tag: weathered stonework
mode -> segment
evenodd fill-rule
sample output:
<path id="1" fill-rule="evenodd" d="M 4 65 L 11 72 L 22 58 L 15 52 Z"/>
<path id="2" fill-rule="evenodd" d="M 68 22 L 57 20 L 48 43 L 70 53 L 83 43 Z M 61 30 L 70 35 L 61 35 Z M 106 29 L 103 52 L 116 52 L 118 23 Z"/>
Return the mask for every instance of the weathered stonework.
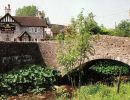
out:
<path id="1" fill-rule="evenodd" d="M 44 63 L 41 53 L 39 49 L 39 47 L 37 43 L 31 43 L 27 42 L 29 43 L 19 42 L 0 42 L 0 72 L 4 72 L 12 69 L 18 67 L 24 66 L 28 64 L 40 64 L 40 65 L 42 64 L 43 66 Z"/>
<path id="2" fill-rule="evenodd" d="M 22 42 L 0 42 L 0 70 L 3 71 L 6 69 L 10 69 L 10 66 L 13 66 L 11 67 L 27 64 L 44 64 L 51 66 L 56 69 L 62 71 L 61 67 L 58 63 L 56 58 L 57 46 L 57 42 L 55 41 L 45 41 L 43 42 Z M 130 38 L 126 37 L 120 37 L 104 35 L 105 36 L 99 36 L 99 38 L 94 41 L 92 41 L 92 44 L 95 50 L 95 54 L 89 56 L 89 59 L 85 59 L 85 61 L 84 63 L 94 60 L 99 59 L 110 59 L 118 61 L 120 61 L 129 65 L 130 65 Z M 78 68 L 78 65 L 77 66 Z"/>
<path id="3" fill-rule="evenodd" d="M 99 36 L 99 40 L 98 38 L 97 41 L 93 42 L 92 43 L 95 50 L 95 54 L 92 56 L 89 57 L 92 58 L 90 57 L 94 58 L 91 60 L 98 59 L 110 59 L 120 61 L 129 65 L 130 61 L 130 38 L 126 37 L 120 37 L 104 35 L 105 36 Z"/>
<path id="4" fill-rule="evenodd" d="M 130 65 L 130 38 L 126 37 L 111 36 L 107 35 L 100 35 L 97 39 L 91 42 L 95 50 L 95 54 L 94 55 L 90 55 L 88 60 L 86 58 L 84 63 L 94 60 L 99 59 L 109 59 L 123 62 L 124 63 Z M 40 48 L 42 48 L 43 54 L 42 53 L 45 62 L 47 62 L 45 63 L 53 66 L 55 67 L 59 66 L 58 67 L 57 69 L 61 70 L 62 66 L 61 68 L 57 62 L 56 57 L 56 46 L 57 48 L 56 44 L 58 43 L 52 41 L 48 42 L 40 43 Z M 77 66 L 78 68 L 78 65 Z"/>

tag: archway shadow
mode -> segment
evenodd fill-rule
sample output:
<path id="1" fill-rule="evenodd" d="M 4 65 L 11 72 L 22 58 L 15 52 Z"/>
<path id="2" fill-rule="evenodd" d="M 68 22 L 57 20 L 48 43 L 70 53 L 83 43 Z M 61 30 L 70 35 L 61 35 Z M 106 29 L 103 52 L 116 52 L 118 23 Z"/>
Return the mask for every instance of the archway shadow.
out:
<path id="1" fill-rule="evenodd" d="M 61 78 L 57 81 L 59 81 L 58 84 L 61 85 L 66 84 L 71 85 L 73 81 L 74 83 L 74 85 L 77 86 L 79 85 L 79 81 L 81 86 L 82 85 L 93 84 L 100 82 L 103 83 L 107 85 L 113 85 L 113 81 L 114 81 L 113 77 L 118 75 L 109 74 L 105 74 L 92 69 L 90 68 L 95 64 L 96 64 L 100 62 L 105 62 L 105 61 L 109 63 L 111 63 L 117 65 L 129 67 L 128 70 L 129 68 L 129 73 L 126 75 L 130 75 L 130 66 L 122 62 L 114 60 L 108 59 L 97 59 L 90 61 L 83 64 L 82 65 L 81 67 L 77 67 L 77 68 L 69 72 Z M 80 78 L 79 77 L 80 74 Z M 80 81 L 79 80 L 80 79 Z"/>

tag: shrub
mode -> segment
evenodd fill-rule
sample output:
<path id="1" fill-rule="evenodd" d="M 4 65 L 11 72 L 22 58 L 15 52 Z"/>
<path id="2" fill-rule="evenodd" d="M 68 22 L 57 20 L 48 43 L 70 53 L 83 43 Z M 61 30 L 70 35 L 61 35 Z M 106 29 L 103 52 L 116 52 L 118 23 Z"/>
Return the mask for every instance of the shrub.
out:
<path id="1" fill-rule="evenodd" d="M 106 60 L 97 62 L 93 65 L 92 65 L 90 69 L 94 70 L 100 73 L 108 75 L 115 75 L 115 76 L 119 75 L 119 73 L 122 69 L 122 75 L 125 75 L 130 74 L 130 67 L 128 65 L 114 61 L 106 61 L 108 60 L 104 61 Z"/>
<path id="2" fill-rule="evenodd" d="M 55 70 L 44 68 L 40 66 L 36 65 L 31 65 L 33 66 L 27 66 L 21 69 L 17 69 L 17 70 L 15 69 L 9 72 L 2 74 L 0 74 L 0 93 L 3 94 L 15 94 L 15 95 L 19 93 L 26 93 L 24 92 L 36 93 L 44 91 L 45 89 L 49 89 L 54 83 L 55 81 L 56 83 L 56 79 L 59 75 L 59 72 Z"/>

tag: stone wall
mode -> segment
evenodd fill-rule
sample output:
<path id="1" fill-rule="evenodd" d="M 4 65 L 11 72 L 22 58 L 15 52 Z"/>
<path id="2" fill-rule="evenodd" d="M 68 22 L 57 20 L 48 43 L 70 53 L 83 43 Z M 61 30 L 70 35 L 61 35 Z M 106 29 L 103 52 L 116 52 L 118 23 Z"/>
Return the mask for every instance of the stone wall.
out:
<path id="1" fill-rule="evenodd" d="M 62 70 L 56 58 L 57 46 L 57 45 L 56 41 L 46 41 L 42 42 L 33 43 L 29 42 L 0 42 L 0 71 L 4 71 L 10 69 L 15 66 L 19 67 L 20 66 L 28 64 L 45 64 L 51 66 L 56 69 L 61 70 Z M 120 61 L 129 65 L 130 65 L 130 38 L 126 37 L 122 37 L 110 36 L 105 35 L 103 36 L 99 36 L 99 38 L 94 41 L 92 41 L 92 44 L 95 50 L 95 54 L 89 56 L 89 59 L 86 59 L 84 63 L 94 60 L 99 59 L 110 59 Z"/>
<path id="2" fill-rule="evenodd" d="M 98 35 L 96 39 L 95 37 L 93 42 L 92 40 L 91 43 L 92 44 L 95 51 L 94 55 L 89 55 L 89 59 L 85 59 L 85 62 L 83 63 L 86 63 L 93 60 L 104 59 L 109 59 L 119 61 L 124 63 L 130 65 L 130 38 L 126 37 L 111 36 L 107 35 L 100 35 L 98 38 Z M 42 55 L 44 60 L 47 65 L 50 65 L 56 68 L 57 69 L 62 71 L 63 70 L 61 66 L 57 63 L 56 54 L 57 49 L 57 45 L 56 41 L 46 41 L 42 43 L 39 43 L 39 46 L 41 50 L 39 51 L 42 51 Z M 78 68 L 78 65 L 77 66 Z"/>
<path id="3" fill-rule="evenodd" d="M 39 47 L 37 43 L 32 43 L 16 42 L 0 42 L 0 72 L 4 72 L 12 69 L 18 67 L 24 66 L 28 64 L 38 64 L 43 65 L 44 63 L 44 61 L 41 54 Z"/>
<path id="4" fill-rule="evenodd" d="M 95 54 L 92 56 L 90 56 L 90 60 L 99 59 L 110 59 L 120 61 L 129 65 L 130 65 L 130 38 L 128 37 L 123 37 L 111 36 L 105 35 L 103 36 L 99 36 L 99 40 L 98 38 L 97 40 L 92 42 L 93 46 L 95 50 Z"/>

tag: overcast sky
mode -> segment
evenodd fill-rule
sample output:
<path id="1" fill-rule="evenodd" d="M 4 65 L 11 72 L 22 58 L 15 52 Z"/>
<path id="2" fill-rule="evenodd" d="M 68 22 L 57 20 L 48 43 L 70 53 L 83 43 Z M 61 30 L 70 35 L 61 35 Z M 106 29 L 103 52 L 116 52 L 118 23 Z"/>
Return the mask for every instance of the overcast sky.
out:
<path id="1" fill-rule="evenodd" d="M 66 24 L 70 23 L 70 21 L 72 17 L 76 17 L 82 9 L 83 7 L 84 9 L 84 13 L 86 16 L 89 12 L 93 12 L 95 16 L 95 19 L 98 23 L 100 25 L 102 24 L 107 27 L 114 27 L 116 21 L 117 25 L 121 20 L 130 19 L 129 15 L 130 5 L 130 0 L 0 0 L 0 15 L 3 16 L 4 14 L 4 7 L 8 5 L 9 3 L 11 6 L 11 10 L 12 10 L 11 14 L 14 15 L 15 15 L 15 10 L 20 7 L 20 8 L 24 6 L 31 5 L 35 5 L 37 6 L 39 10 L 44 10 L 46 14 L 50 19 L 51 23 L 62 24 Z"/>

